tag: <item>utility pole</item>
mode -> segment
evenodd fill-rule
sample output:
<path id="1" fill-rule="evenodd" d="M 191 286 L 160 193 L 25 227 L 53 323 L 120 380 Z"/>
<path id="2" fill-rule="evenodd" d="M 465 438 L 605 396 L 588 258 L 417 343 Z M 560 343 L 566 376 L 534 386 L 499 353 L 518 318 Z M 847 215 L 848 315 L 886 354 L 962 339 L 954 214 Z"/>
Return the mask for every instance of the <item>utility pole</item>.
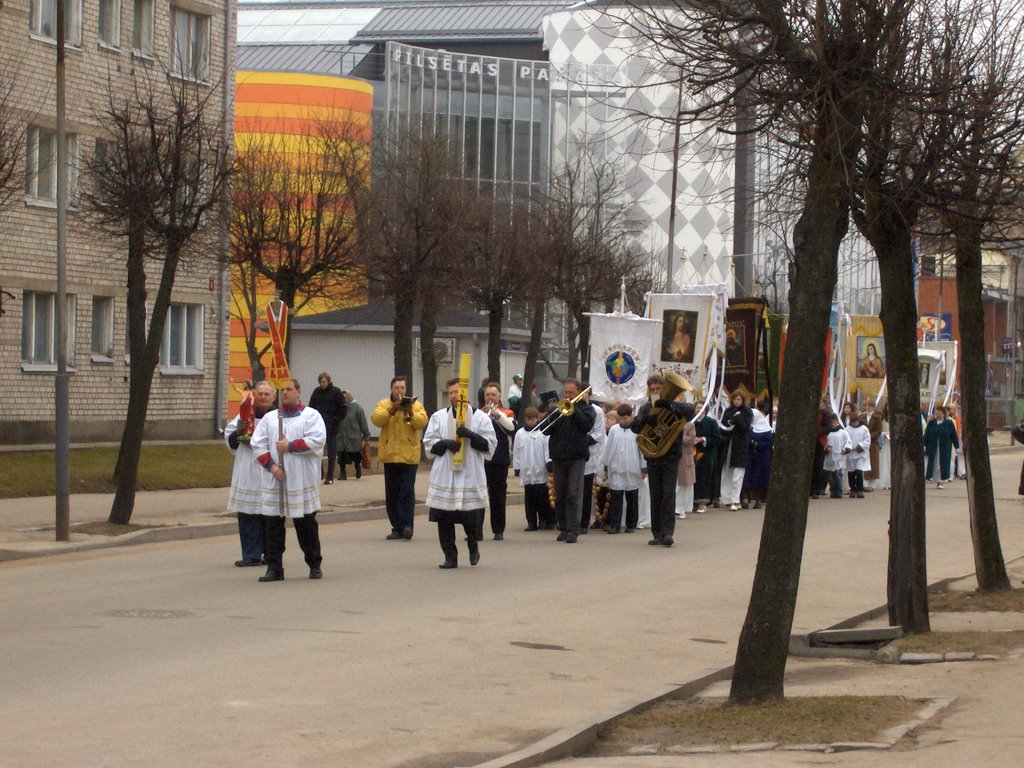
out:
<path id="1" fill-rule="evenodd" d="M 56 183 L 57 187 L 57 253 L 56 257 L 57 289 L 55 316 L 57 331 L 55 395 L 55 527 L 57 541 L 70 541 L 69 470 L 69 404 L 68 337 L 66 254 L 67 168 L 68 155 L 65 122 L 65 0 L 57 0 L 56 123 L 57 157 Z"/>

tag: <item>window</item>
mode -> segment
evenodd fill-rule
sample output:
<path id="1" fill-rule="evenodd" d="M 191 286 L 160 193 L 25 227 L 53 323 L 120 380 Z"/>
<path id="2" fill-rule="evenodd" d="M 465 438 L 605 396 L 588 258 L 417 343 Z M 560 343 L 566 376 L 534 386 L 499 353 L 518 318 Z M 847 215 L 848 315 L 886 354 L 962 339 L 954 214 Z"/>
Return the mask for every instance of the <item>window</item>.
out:
<path id="1" fill-rule="evenodd" d="M 94 296 L 92 300 L 92 319 L 91 352 L 94 358 L 100 358 L 102 363 L 113 358 L 114 300 L 110 297 Z"/>
<path id="2" fill-rule="evenodd" d="M 99 0 L 99 8 L 98 31 L 101 44 L 114 48 L 120 48 L 120 22 L 121 0 Z"/>
<path id="3" fill-rule="evenodd" d="M 165 369 L 182 369 L 201 370 L 203 361 L 203 305 L 189 304 L 172 304 L 169 308 L 164 331 L 160 357 L 160 366 Z"/>
<path id="4" fill-rule="evenodd" d="M 199 81 L 207 81 L 209 72 L 209 39 L 210 17 L 173 7 L 171 23 L 171 71 L 187 79 Z"/>
<path id="5" fill-rule="evenodd" d="M 23 302 L 22 341 L 22 363 L 52 366 L 56 365 L 56 352 L 57 330 L 55 313 L 56 295 L 52 293 L 25 291 Z M 75 317 L 75 302 L 73 296 L 67 296 L 68 330 L 68 364 L 72 366 L 73 360 Z"/>
<path id="6" fill-rule="evenodd" d="M 153 52 L 153 38 L 154 0 L 133 0 L 133 15 L 132 46 L 134 51 L 146 56 L 151 56 Z"/>
<path id="7" fill-rule="evenodd" d="M 51 40 L 55 40 L 57 32 L 57 0 L 30 0 L 30 33 Z M 68 45 L 80 46 L 82 38 L 82 27 L 81 0 L 68 0 L 65 4 L 65 41 Z"/>
<path id="8" fill-rule="evenodd" d="M 25 192 L 27 197 L 37 200 L 48 201 L 56 201 L 57 149 L 56 132 L 48 129 L 30 126 L 27 132 L 25 174 Z M 67 160 L 68 180 L 68 202 L 73 205 L 77 199 L 78 187 L 78 137 L 74 134 L 67 134 L 68 156 Z"/>

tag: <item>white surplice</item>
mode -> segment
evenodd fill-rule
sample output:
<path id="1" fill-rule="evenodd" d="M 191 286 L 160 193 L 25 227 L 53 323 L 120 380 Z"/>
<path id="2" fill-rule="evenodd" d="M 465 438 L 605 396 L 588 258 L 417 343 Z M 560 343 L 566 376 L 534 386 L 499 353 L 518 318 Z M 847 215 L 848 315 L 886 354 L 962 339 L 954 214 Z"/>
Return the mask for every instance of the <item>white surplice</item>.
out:
<path id="1" fill-rule="evenodd" d="M 269 451 L 273 461 L 281 466 L 285 473 L 285 517 L 300 517 L 320 510 L 319 490 L 322 458 L 326 439 L 326 428 L 321 415 L 312 408 L 305 407 L 299 412 L 285 415 L 283 422 L 284 435 L 291 445 L 300 440 L 304 442 L 304 449 L 295 452 L 289 451 L 282 458 L 275 447 L 280 432 L 278 410 L 269 411 L 256 426 L 250 443 L 255 460 Z M 279 483 L 268 470 L 260 466 L 261 476 L 260 496 L 257 513 L 269 516 L 280 515 L 279 496 Z"/>
<path id="2" fill-rule="evenodd" d="M 484 462 L 492 456 L 497 440 L 490 417 L 475 408 L 471 408 L 467 423 L 468 428 L 485 438 L 489 447 L 487 451 L 478 451 L 467 444 L 461 469 L 455 470 L 451 451 L 447 451 L 441 456 L 434 454 L 431 449 L 441 439 L 455 439 L 455 427 L 451 407 L 436 411 L 431 417 L 424 433 L 423 442 L 427 455 L 432 461 L 430 481 L 426 499 L 427 506 L 434 509 L 467 511 L 486 507 L 488 503 L 487 485 Z"/>

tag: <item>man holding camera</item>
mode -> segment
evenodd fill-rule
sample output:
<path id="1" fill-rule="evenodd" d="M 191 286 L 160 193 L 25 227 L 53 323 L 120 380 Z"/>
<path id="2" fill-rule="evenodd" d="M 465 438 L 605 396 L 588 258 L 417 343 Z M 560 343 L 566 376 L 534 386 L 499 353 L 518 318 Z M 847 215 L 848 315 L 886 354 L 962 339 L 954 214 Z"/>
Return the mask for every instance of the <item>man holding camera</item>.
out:
<path id="1" fill-rule="evenodd" d="M 410 540 L 413 536 L 416 473 L 419 465 L 421 435 L 429 420 L 423 407 L 416 399 L 407 396 L 407 381 L 405 376 L 395 376 L 391 381 L 389 397 L 382 400 L 377 404 L 371 416 L 371 422 L 381 429 L 378 444 L 378 459 L 384 466 L 386 506 L 392 530 L 386 538 L 390 540 Z"/>

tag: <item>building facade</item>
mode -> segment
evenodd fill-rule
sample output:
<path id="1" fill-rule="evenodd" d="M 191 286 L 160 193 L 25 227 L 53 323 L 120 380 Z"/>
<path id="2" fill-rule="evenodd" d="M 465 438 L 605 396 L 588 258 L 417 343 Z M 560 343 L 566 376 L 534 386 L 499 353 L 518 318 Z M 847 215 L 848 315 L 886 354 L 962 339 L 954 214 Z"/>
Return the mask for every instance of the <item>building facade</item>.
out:
<path id="1" fill-rule="evenodd" d="M 233 67 L 234 19 L 226 1 L 66 0 L 66 128 L 68 141 L 67 285 L 68 301 L 71 440 L 117 440 L 126 413 L 129 371 L 126 356 L 126 243 L 100 232 L 88 218 L 82 196 L 90 187 L 89 162 L 109 138 L 102 113 L 115 100 L 151 86 L 157 99 L 172 83 L 208 95 L 207 107 L 228 127 L 232 94 L 224 79 Z M 54 439 L 54 376 L 56 372 L 56 163 L 56 0 L 10 0 L 0 5 L 0 61 L 6 81 L 0 87 L 3 113 L 18 146 L 13 193 L 0 208 L 0 285 L 3 301 L 0 319 L 0 383 L 9 394 L 0 415 L 0 443 L 45 443 Z M 148 412 L 147 437 L 212 437 L 222 417 L 226 291 L 218 254 L 208 254 L 179 269 Z M 147 271 L 159 275 L 157 261 Z"/>

